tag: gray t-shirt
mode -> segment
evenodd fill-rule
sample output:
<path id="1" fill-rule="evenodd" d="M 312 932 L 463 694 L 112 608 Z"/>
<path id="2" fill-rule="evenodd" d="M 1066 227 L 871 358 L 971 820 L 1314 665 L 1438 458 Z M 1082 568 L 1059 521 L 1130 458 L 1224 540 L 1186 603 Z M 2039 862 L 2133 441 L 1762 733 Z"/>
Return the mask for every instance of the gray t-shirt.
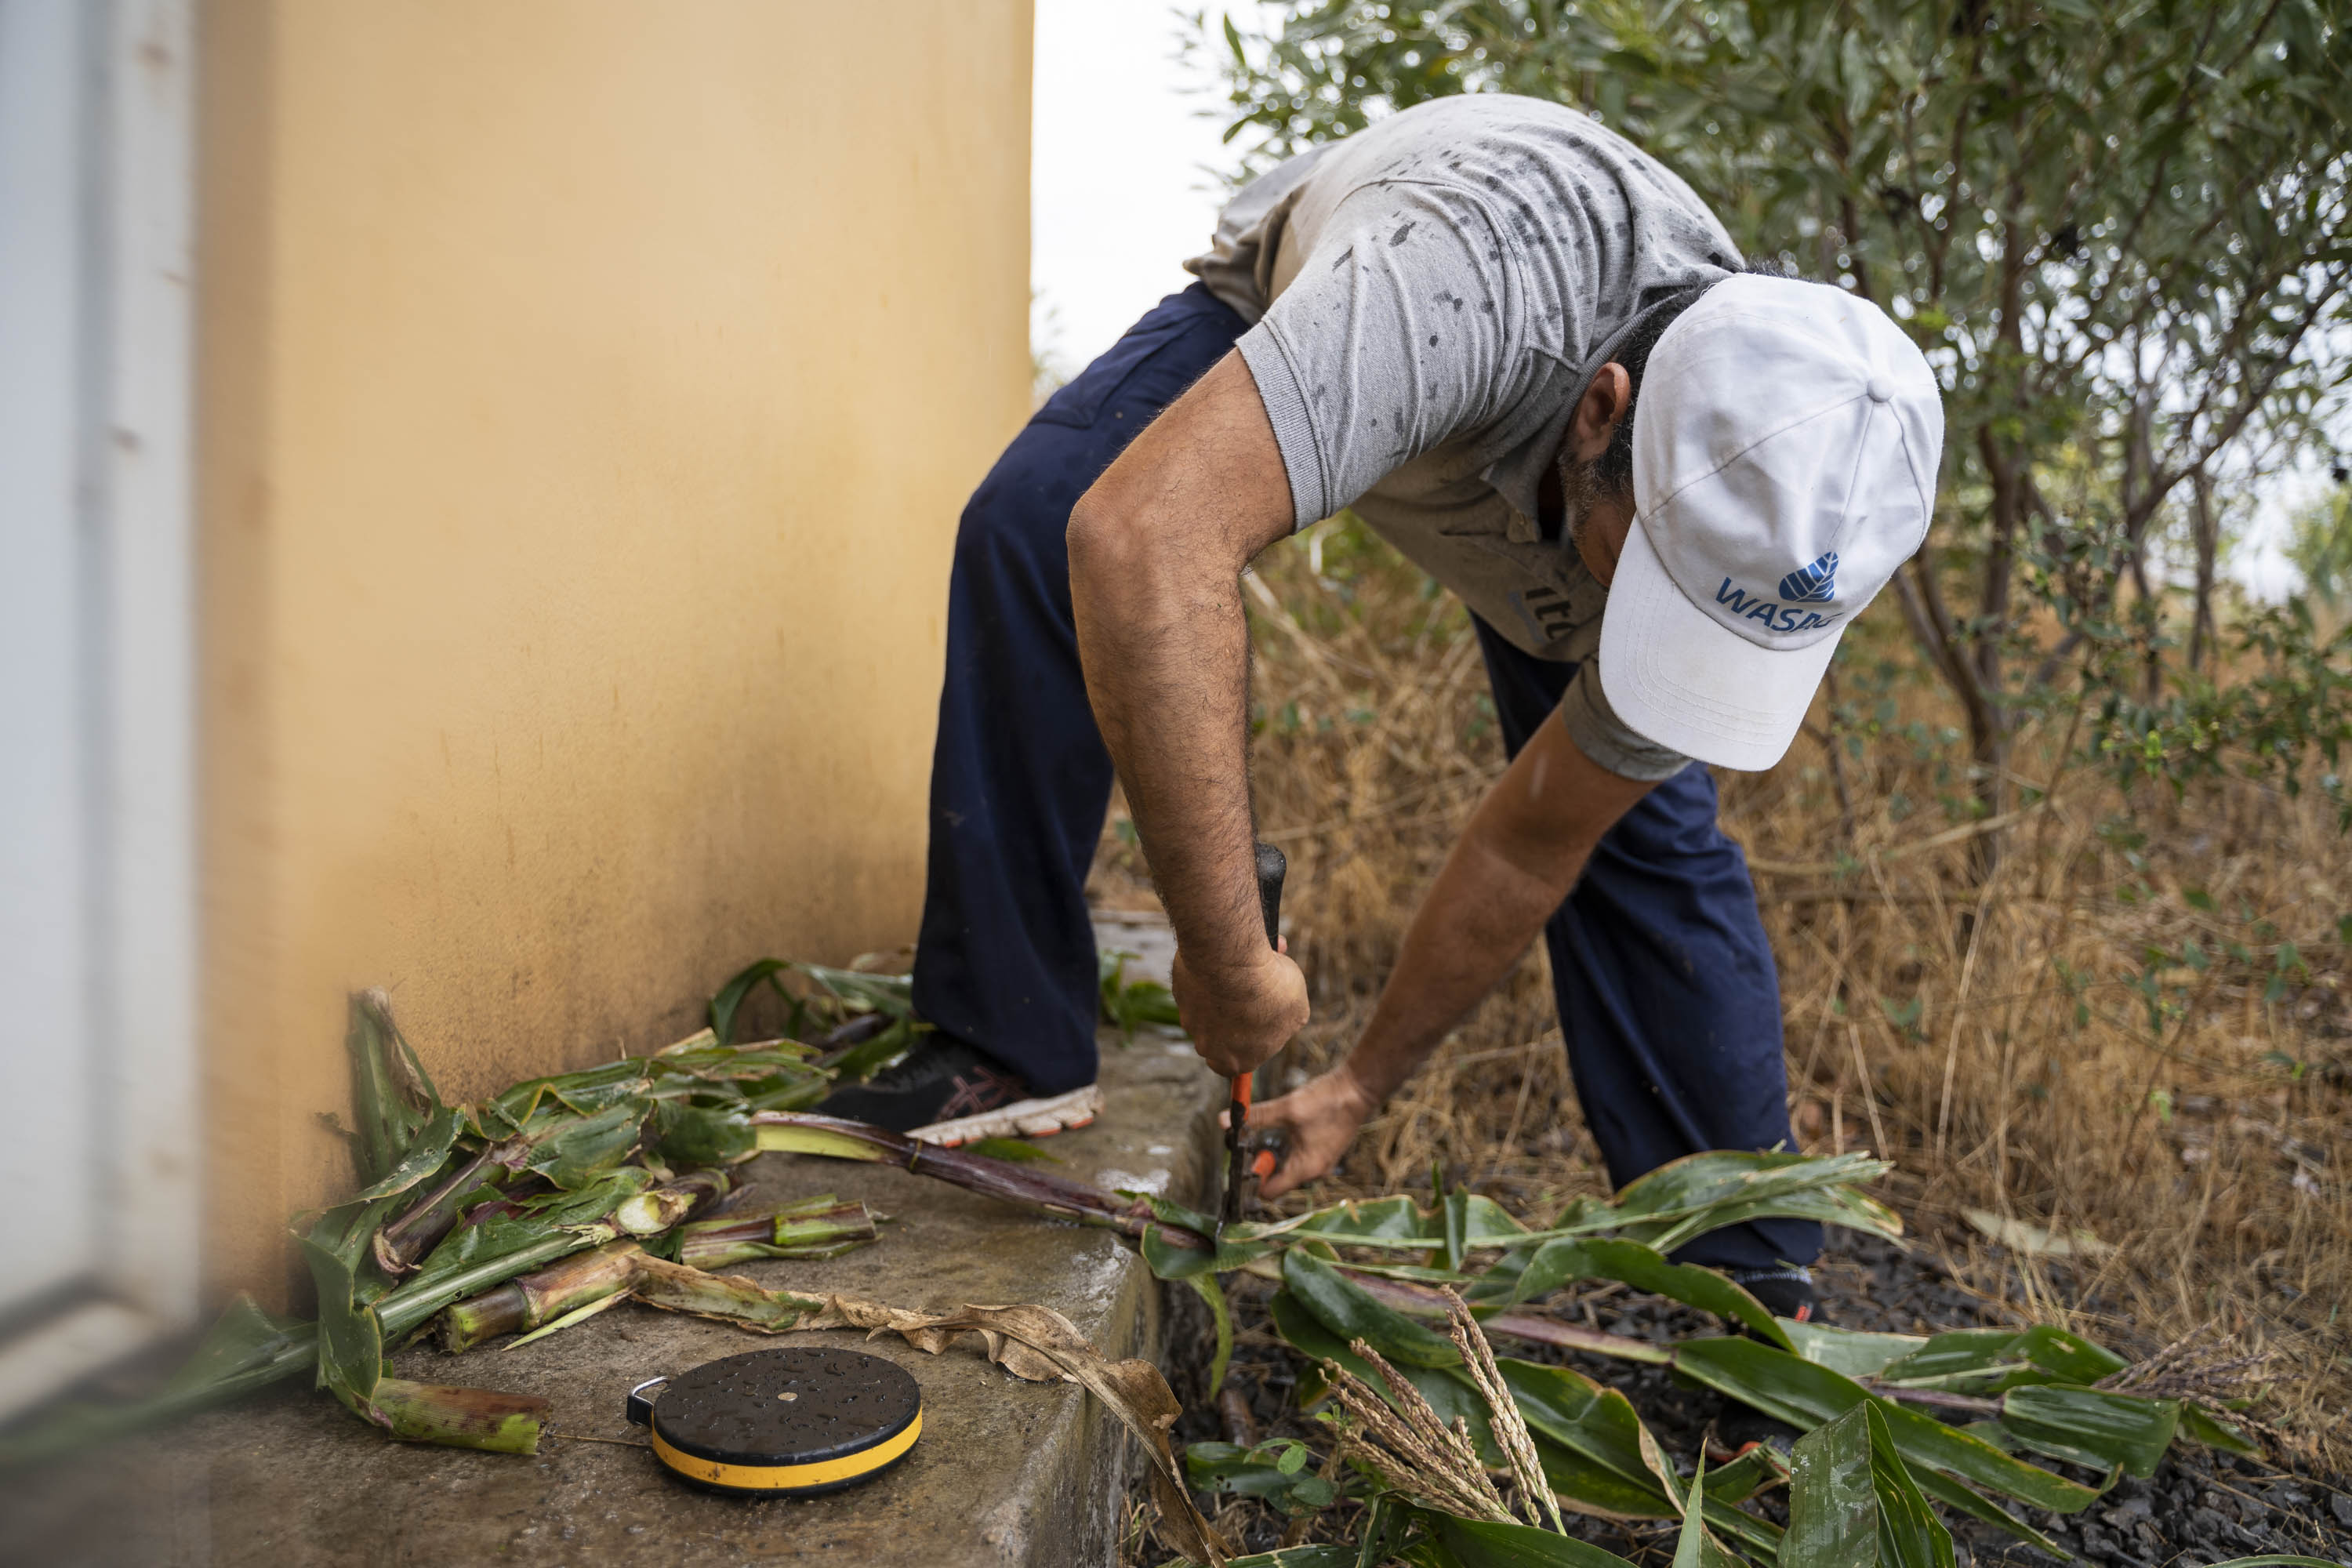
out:
<path id="1" fill-rule="evenodd" d="M 1524 652 L 1581 665 L 1562 705 L 1563 718 L 1585 754 L 1622 777 L 1663 779 L 1687 760 L 1637 735 L 1614 716 L 1602 695 L 1595 664 L 1606 594 L 1565 541 L 1544 541 L 1538 521 L 1538 490 L 1588 381 L 1645 309 L 1742 267 L 1731 238 L 1683 180 L 1585 113 L 1544 100 L 1477 93 L 1426 102 L 1286 162 L 1239 191 L 1221 216 L 1213 249 L 1185 265 L 1254 326 L 1237 343 L 1264 400 L 1286 468 L 1298 527 L 1349 507 Z"/>

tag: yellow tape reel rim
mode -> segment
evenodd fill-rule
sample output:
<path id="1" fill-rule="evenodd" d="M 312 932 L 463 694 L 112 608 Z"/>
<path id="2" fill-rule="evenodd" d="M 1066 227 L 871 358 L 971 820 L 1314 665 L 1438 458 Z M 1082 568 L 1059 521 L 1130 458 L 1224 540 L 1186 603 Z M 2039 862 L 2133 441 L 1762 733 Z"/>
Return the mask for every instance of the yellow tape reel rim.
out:
<path id="1" fill-rule="evenodd" d="M 857 1453 L 814 1463 L 774 1466 L 731 1464 L 688 1454 L 669 1445 L 656 1429 L 653 1435 L 653 1449 L 663 1463 L 678 1474 L 699 1484 L 732 1490 L 776 1493 L 825 1491 L 870 1478 L 902 1458 L 912 1447 L 921 1432 L 922 1419 L 919 1409 L 911 1422 L 896 1436 Z"/>

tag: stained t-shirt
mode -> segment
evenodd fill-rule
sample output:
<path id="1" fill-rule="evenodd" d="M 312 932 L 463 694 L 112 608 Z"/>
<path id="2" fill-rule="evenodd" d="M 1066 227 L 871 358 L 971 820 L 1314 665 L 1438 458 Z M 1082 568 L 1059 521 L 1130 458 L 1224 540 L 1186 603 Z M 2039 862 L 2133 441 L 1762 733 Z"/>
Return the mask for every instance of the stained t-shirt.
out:
<path id="1" fill-rule="evenodd" d="M 1476 93 L 1427 102 L 1284 163 L 1239 191 L 1222 214 L 1212 250 L 1185 265 L 1253 325 L 1237 344 L 1261 394 L 1286 465 L 1298 528 L 1348 507 L 1526 653 L 1580 664 L 1561 707 L 1572 737 L 1591 760 L 1627 778 L 1664 778 L 1687 761 L 1619 721 L 1601 693 L 1596 658 L 1607 595 L 1566 540 L 1545 541 L 1538 522 L 1538 490 L 1586 385 L 1644 310 L 1741 268 L 1739 254 L 1719 223 L 1684 181 L 1586 113 L 1544 100 Z"/>

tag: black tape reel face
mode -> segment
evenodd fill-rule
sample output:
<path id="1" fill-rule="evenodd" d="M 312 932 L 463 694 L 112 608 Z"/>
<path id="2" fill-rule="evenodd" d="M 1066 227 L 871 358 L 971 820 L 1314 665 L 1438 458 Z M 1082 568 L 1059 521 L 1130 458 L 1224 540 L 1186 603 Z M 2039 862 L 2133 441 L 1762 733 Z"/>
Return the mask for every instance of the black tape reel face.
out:
<path id="1" fill-rule="evenodd" d="M 740 1495 L 807 1497 L 870 1480 L 904 1457 L 921 1433 L 920 1387 L 902 1367 L 872 1354 L 826 1347 L 761 1350 L 709 1363 L 677 1377 L 656 1394 L 649 1385 L 632 1397 L 630 1417 L 650 1426 L 656 1456 L 679 1477 L 701 1488 Z"/>

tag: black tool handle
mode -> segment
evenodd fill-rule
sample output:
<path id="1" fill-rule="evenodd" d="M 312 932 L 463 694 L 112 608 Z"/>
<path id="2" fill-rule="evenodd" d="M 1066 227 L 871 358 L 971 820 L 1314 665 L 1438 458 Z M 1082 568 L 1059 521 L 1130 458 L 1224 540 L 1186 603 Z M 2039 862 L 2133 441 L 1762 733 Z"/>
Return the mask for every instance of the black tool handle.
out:
<path id="1" fill-rule="evenodd" d="M 1286 857 L 1277 846 L 1259 841 L 1255 847 L 1255 866 L 1263 920 L 1270 946 L 1279 947 L 1279 918 L 1281 900 L 1286 871 Z"/>
<path id="2" fill-rule="evenodd" d="M 1252 1097 L 1252 1081 L 1246 1073 L 1233 1079 L 1225 1134 L 1228 1155 L 1227 1179 L 1221 1211 L 1221 1225 L 1240 1218 L 1244 1180 L 1246 1165 L 1244 1134 Z M 1255 846 L 1254 861 L 1262 913 L 1270 946 L 1279 947 L 1279 908 L 1287 859 L 1277 847 L 1259 841 Z"/>

